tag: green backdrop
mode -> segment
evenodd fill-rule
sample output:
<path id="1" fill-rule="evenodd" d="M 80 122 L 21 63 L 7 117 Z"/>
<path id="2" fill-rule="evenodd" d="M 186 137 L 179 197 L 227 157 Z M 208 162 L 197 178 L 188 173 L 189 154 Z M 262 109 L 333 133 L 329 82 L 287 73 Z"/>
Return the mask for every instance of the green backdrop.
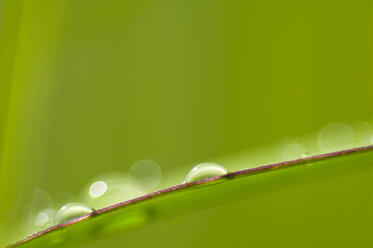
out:
<path id="1" fill-rule="evenodd" d="M 162 185 L 180 183 L 191 165 L 241 151 L 252 150 L 272 144 L 283 137 L 300 137 L 315 132 L 330 122 L 372 122 L 373 11 L 372 1 L 310 0 L 259 1 L 219 0 L 55 0 L 0 0 L 0 223 L 1 233 L 17 233 L 29 210 L 35 190 L 41 189 L 49 194 L 56 209 L 66 200 L 78 200 L 82 190 L 92 178 L 113 171 L 127 173 L 132 164 L 141 159 L 155 160 L 162 170 Z M 238 224 L 250 225 L 251 215 L 236 216 L 238 211 L 249 209 L 253 203 L 248 200 L 241 201 L 170 220 L 162 221 L 86 247 L 100 247 L 104 244 L 114 246 L 134 242 L 144 236 L 165 247 L 207 245 L 215 236 L 239 234 Z M 309 234 L 289 244 L 314 247 Z M 277 222 L 286 222 L 291 216 L 278 214 Z M 297 196 L 282 192 L 272 192 L 293 199 Z M 225 246 L 230 243 L 216 240 L 214 246 Z M 264 224 L 272 221 L 264 218 L 262 225 L 258 230 L 265 230 Z M 265 199 L 257 209 L 268 207 Z M 329 242 L 320 243 L 321 247 L 328 247 Z M 153 242 L 142 242 L 147 246 Z"/>

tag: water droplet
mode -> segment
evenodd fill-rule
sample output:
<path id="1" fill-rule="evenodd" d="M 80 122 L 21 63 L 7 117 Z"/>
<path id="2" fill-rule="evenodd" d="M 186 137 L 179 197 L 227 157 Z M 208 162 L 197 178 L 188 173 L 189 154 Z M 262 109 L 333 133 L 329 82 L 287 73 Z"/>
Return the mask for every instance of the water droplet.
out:
<path id="1" fill-rule="evenodd" d="M 317 141 L 319 146 L 323 152 L 331 152 L 345 149 L 352 148 L 354 144 L 354 132 L 350 126 L 345 123 L 331 123 L 320 130 Z"/>
<path id="2" fill-rule="evenodd" d="M 87 185 L 82 193 L 82 201 L 89 204 L 92 208 L 99 209 L 115 204 L 116 204 L 139 196 L 143 194 L 138 190 L 129 184 L 126 176 L 120 173 L 112 173 L 104 175 L 97 178 Z"/>
<path id="3" fill-rule="evenodd" d="M 187 175 L 185 178 L 184 183 L 187 183 L 199 181 L 219 176 L 224 175 L 228 173 L 226 169 L 222 166 L 218 164 L 209 162 L 205 162 L 207 163 L 202 163 L 195 166 L 192 169 Z"/>
<path id="4" fill-rule="evenodd" d="M 130 183 L 140 190 L 146 192 L 150 192 L 156 188 L 159 185 L 161 177 L 161 170 L 159 166 L 155 161 L 151 160 L 139 160 L 131 166 L 129 173 L 129 177 Z"/>
<path id="5" fill-rule="evenodd" d="M 301 158 L 306 158 L 312 156 L 310 153 L 302 153 L 301 156 Z M 308 162 L 304 165 L 309 166 L 313 165 L 313 163 L 309 162 Z"/>
<path id="6" fill-rule="evenodd" d="M 93 212 L 93 209 L 89 206 L 85 204 L 81 203 L 73 202 L 75 203 L 69 203 L 63 206 L 56 214 L 53 221 L 53 225 L 57 225 L 65 223 L 79 218 L 92 212 Z"/>
<path id="7" fill-rule="evenodd" d="M 309 157 L 312 155 L 309 153 L 305 153 L 307 152 L 301 154 L 301 158 L 304 158 Z"/>

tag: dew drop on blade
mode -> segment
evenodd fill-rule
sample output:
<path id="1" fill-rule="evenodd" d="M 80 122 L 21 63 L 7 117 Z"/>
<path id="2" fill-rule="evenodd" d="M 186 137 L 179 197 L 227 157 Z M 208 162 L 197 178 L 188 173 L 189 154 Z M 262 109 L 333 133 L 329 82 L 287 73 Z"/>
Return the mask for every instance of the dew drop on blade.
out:
<path id="1" fill-rule="evenodd" d="M 218 164 L 209 162 L 205 162 L 207 163 L 202 163 L 197 165 L 192 168 L 185 178 L 184 183 L 189 183 L 203 180 L 219 176 L 224 175 L 228 173 L 226 169 L 222 166 Z"/>
<path id="2" fill-rule="evenodd" d="M 306 152 L 301 154 L 301 158 L 307 158 L 312 156 L 312 154 Z M 309 166 L 313 165 L 313 163 L 312 162 L 308 162 L 304 165 Z"/>
<path id="3" fill-rule="evenodd" d="M 74 203 L 69 203 L 61 207 L 56 214 L 53 221 L 52 225 L 57 225 L 65 223 L 79 218 L 92 212 L 93 212 L 93 209 L 89 206 L 85 204 L 81 203 L 73 202 Z"/>
<path id="4" fill-rule="evenodd" d="M 306 152 L 301 154 L 301 158 L 306 158 L 311 156 L 311 154 Z"/>

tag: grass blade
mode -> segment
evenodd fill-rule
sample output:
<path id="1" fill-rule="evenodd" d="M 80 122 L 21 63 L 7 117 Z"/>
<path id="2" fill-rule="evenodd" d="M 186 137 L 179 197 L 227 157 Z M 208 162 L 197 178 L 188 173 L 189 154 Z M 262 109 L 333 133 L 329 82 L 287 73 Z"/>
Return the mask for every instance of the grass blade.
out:
<path id="1" fill-rule="evenodd" d="M 195 209 L 222 203 L 233 199 L 250 195 L 260 194 L 275 187 L 291 186 L 321 177 L 329 177 L 339 173 L 351 172 L 359 170 L 373 169 L 370 165 L 373 160 L 373 146 L 368 146 L 331 153 L 290 161 L 273 164 L 229 173 L 225 175 L 197 182 L 179 185 L 165 189 L 131 200 L 127 201 L 95 211 L 76 220 L 46 229 L 7 247 L 37 247 L 62 245 L 67 242 L 81 242 L 89 238 L 120 232 L 142 225 L 152 220 L 191 211 Z"/>

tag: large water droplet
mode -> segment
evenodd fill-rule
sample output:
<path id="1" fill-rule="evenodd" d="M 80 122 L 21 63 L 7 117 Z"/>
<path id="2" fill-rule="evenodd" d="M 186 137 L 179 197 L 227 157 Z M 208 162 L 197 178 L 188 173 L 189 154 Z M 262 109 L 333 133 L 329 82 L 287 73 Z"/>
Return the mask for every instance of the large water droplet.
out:
<path id="1" fill-rule="evenodd" d="M 224 175 L 228 173 L 226 169 L 222 166 L 218 164 L 209 162 L 205 162 L 207 163 L 202 163 L 195 166 L 192 169 L 187 175 L 185 178 L 184 183 L 187 183 L 199 181 L 219 176 Z"/>
<path id="2" fill-rule="evenodd" d="M 140 160 L 133 164 L 130 169 L 129 173 L 129 177 L 130 183 L 140 190 L 146 192 L 150 192 L 156 188 L 159 185 L 161 177 L 161 170 L 159 166 L 155 161 L 146 159 L 147 160 Z"/>
<path id="3" fill-rule="evenodd" d="M 65 223 L 79 218 L 92 212 L 93 212 L 93 209 L 89 206 L 85 204 L 81 203 L 73 202 L 75 203 L 69 203 L 63 206 L 56 214 L 53 221 L 53 225 L 57 225 Z"/>
<path id="4" fill-rule="evenodd" d="M 331 152 L 351 148 L 354 146 L 354 132 L 350 126 L 345 123 L 331 123 L 320 130 L 318 134 L 318 139 L 317 139 L 319 147 L 321 148 L 322 152 Z"/>

